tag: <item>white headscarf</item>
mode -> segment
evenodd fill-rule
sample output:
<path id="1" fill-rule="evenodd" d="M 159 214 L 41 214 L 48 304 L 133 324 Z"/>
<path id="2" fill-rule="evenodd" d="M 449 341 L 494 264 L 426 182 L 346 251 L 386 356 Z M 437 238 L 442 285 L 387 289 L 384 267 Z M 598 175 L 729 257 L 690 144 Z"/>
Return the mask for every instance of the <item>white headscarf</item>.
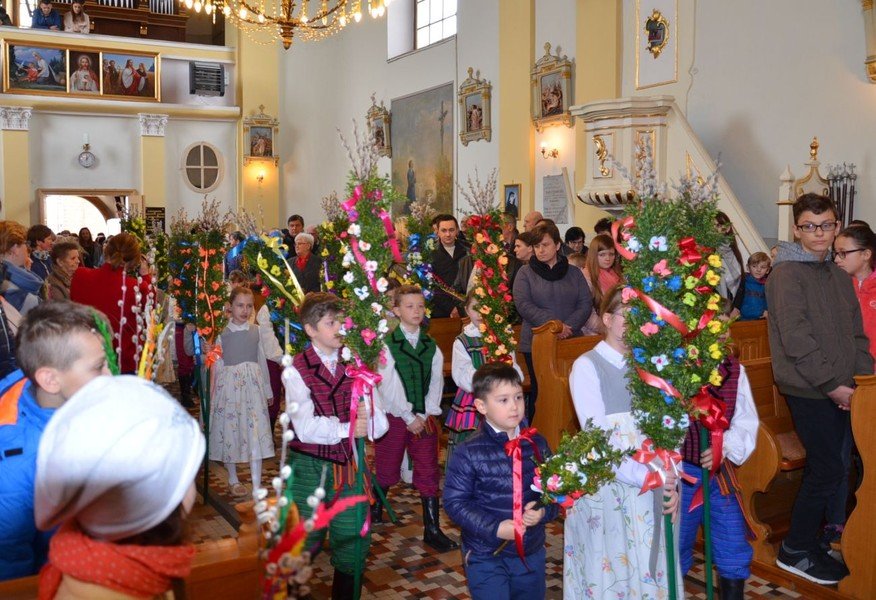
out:
<path id="1" fill-rule="evenodd" d="M 86 534 L 98 539 L 114 541 L 144 532 L 164 521 L 182 501 L 197 473 L 205 452 L 205 440 L 196 421 L 162 388 L 134 376 L 103 376 L 92 381 L 71 397 L 52 417 L 42 436 L 38 452 L 35 491 L 35 515 L 38 528 L 45 530 L 73 518 Z"/>

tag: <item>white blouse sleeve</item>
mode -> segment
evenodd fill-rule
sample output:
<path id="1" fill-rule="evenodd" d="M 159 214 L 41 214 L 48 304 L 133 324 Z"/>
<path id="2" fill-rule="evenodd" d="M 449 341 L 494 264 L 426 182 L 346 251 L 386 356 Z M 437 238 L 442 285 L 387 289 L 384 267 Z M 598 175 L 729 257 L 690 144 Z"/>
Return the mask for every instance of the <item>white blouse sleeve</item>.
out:
<path id="1" fill-rule="evenodd" d="M 284 370 L 283 379 L 286 391 L 287 410 L 297 438 L 305 443 L 331 445 L 349 437 L 349 423 L 341 423 L 337 416 L 325 417 L 316 415 L 310 392 L 297 370 L 292 368 Z M 298 403 L 298 410 L 293 413 L 288 412 L 288 408 L 293 403 Z"/>
<path id="2" fill-rule="evenodd" d="M 266 304 L 259 309 L 256 319 L 258 326 L 261 346 L 267 360 L 273 361 L 277 363 L 281 362 L 283 351 L 275 334 L 270 319 L 270 314 Z"/>
<path id="3" fill-rule="evenodd" d="M 740 365 L 740 371 L 735 408 L 729 429 L 724 434 L 723 450 L 724 456 L 737 465 L 743 464 L 755 449 L 759 421 L 749 381 L 744 366 Z"/>
<path id="4" fill-rule="evenodd" d="M 378 388 L 383 406 L 387 414 L 400 418 L 407 424 L 413 422 L 415 418 L 412 405 L 407 401 L 402 383 L 395 368 L 395 361 L 388 348 L 384 351 L 385 363 L 377 370 L 382 378 Z"/>
<path id="5" fill-rule="evenodd" d="M 595 425 L 606 430 L 610 430 L 605 411 L 605 406 L 602 398 L 599 379 L 592 361 L 587 356 L 581 356 L 574 362 L 569 379 L 573 402 L 579 422 L 582 427 L 589 417 Z M 616 477 L 617 481 L 636 487 L 642 487 L 649 469 L 643 464 L 635 462 L 631 457 L 626 457 L 616 471 Z M 618 448 L 624 451 L 628 448 Z"/>
<path id="6" fill-rule="evenodd" d="M 441 409 L 440 404 L 443 391 L 444 380 L 443 369 L 443 355 L 440 349 L 436 345 L 436 350 L 432 360 L 430 383 L 425 400 L 424 404 L 427 415 L 436 416 L 441 415 Z"/>
<path id="7" fill-rule="evenodd" d="M 475 371 L 471 357 L 460 340 L 456 339 L 453 344 L 452 349 L 451 376 L 456 386 L 466 392 L 471 393 L 472 389 L 472 381 Z"/>

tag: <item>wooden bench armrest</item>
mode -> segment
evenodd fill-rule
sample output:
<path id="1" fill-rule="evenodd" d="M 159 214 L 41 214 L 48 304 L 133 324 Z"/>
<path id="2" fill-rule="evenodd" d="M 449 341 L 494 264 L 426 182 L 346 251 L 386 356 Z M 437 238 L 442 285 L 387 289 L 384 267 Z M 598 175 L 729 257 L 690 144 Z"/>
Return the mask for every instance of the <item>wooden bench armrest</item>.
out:
<path id="1" fill-rule="evenodd" d="M 775 435 L 768 426 L 761 423 L 758 430 L 755 450 L 744 464 L 737 468 L 737 476 L 742 493 L 742 509 L 748 521 L 752 526 L 756 539 L 752 542 L 756 559 L 767 563 L 775 559 L 775 550 L 769 542 L 771 528 L 759 519 L 754 507 L 755 494 L 767 492 L 780 471 L 780 463 L 782 459 L 781 450 Z"/>

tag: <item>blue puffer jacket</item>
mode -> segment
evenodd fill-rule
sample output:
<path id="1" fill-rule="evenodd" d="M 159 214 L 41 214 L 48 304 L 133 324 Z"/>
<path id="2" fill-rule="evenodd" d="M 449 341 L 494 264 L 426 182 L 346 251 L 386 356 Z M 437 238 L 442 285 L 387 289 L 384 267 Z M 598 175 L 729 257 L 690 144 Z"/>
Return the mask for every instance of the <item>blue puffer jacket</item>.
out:
<path id="1" fill-rule="evenodd" d="M 48 546 L 51 533 L 40 532 L 36 527 L 34 517 L 34 485 L 37 452 L 41 435 L 55 409 L 43 409 L 36 403 L 33 385 L 25 379 L 20 369 L 0 381 L 0 580 L 12 579 L 36 574 L 47 559 Z"/>
<path id="2" fill-rule="evenodd" d="M 504 445 L 509 439 L 504 432 L 497 433 L 485 420 L 479 432 L 454 450 L 447 468 L 443 497 L 445 512 L 461 528 L 464 552 L 472 552 L 477 555 L 491 555 L 505 541 L 497 537 L 498 526 L 502 521 L 513 518 L 513 490 L 512 459 L 505 454 Z M 538 525 L 527 528 L 524 538 L 524 551 L 528 556 L 545 546 L 545 524 L 557 517 L 558 509 L 556 503 L 545 506 L 545 516 Z M 524 440 L 521 445 L 523 458 L 523 506 L 532 501 L 540 501 L 541 495 L 531 489 L 535 466 L 533 446 Z M 546 440 L 539 434 L 534 437 L 543 459 L 551 454 Z M 501 557 L 512 557 L 518 555 L 513 541 L 502 550 Z"/>

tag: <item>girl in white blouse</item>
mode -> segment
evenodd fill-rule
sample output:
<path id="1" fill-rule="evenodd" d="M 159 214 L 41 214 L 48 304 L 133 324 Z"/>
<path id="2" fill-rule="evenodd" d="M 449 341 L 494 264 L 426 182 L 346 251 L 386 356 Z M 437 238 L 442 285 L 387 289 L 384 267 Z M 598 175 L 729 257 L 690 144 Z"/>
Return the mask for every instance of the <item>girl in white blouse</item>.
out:
<path id="1" fill-rule="evenodd" d="M 668 596 L 668 584 L 662 514 L 677 514 L 679 499 L 676 476 L 668 473 L 663 488 L 639 494 L 649 469 L 627 457 L 616 471 L 616 480 L 601 487 L 595 495 L 581 497 L 568 512 L 565 527 L 564 598 L 645 597 L 655 598 Z M 624 450 L 640 447 L 645 438 L 638 430 L 631 409 L 632 398 L 626 382 L 627 365 L 625 357 L 628 350 L 623 339 L 626 309 L 621 300 L 621 286 L 616 286 L 605 294 L 600 312 L 605 332 L 603 341 L 575 361 L 570 376 L 571 393 L 580 425 L 591 418 L 596 426 L 611 431 L 611 445 Z M 682 577 L 677 573 L 678 597 L 684 597 Z"/>

